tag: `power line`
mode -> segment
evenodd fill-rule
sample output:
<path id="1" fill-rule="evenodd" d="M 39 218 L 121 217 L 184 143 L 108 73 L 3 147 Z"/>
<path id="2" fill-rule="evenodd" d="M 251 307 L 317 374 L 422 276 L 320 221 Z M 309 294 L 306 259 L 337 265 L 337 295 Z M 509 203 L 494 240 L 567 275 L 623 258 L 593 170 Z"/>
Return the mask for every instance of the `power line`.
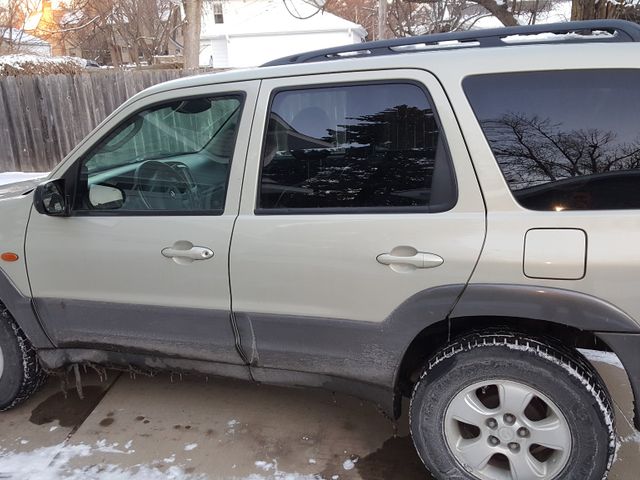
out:
<path id="1" fill-rule="evenodd" d="M 295 7 L 295 6 L 292 1 L 292 6 L 296 12 L 294 13 L 291 9 L 287 3 L 287 0 L 283 0 L 283 3 L 289 14 L 295 18 L 302 20 L 305 20 L 311 18 L 319 13 L 324 10 L 324 7 L 318 7 L 316 11 L 311 14 L 307 16 L 301 16 Z"/>

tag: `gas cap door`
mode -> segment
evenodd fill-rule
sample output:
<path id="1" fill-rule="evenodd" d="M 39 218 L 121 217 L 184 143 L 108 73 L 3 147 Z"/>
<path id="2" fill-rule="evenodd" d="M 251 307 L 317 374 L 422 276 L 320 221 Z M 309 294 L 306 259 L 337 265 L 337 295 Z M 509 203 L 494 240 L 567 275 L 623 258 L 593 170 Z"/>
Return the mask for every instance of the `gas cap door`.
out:
<path id="1" fill-rule="evenodd" d="M 578 280 L 584 277 L 586 272 L 587 240 L 586 232 L 580 229 L 558 228 L 537 228 L 527 231 L 525 238 L 523 269 L 526 276 L 532 278 L 564 280 Z"/>

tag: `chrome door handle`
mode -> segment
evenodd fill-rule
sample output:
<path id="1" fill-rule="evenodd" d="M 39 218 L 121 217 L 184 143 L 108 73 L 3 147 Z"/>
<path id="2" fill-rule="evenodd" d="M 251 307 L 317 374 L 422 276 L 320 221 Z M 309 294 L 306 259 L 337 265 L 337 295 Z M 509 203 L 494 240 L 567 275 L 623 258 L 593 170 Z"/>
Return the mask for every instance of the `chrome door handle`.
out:
<path id="1" fill-rule="evenodd" d="M 385 253 L 378 255 L 377 260 L 380 263 L 384 265 L 408 265 L 417 268 L 434 268 L 444 263 L 443 258 L 435 254 L 431 253 L 417 252 L 415 255 L 409 256 L 394 255 L 390 253 Z"/>
<path id="2" fill-rule="evenodd" d="M 178 249 L 174 247 L 166 247 L 161 251 L 162 255 L 168 258 L 179 259 L 185 259 L 194 261 L 199 260 L 206 260 L 212 258 L 214 255 L 214 253 L 210 248 L 194 246 L 189 249 Z"/>

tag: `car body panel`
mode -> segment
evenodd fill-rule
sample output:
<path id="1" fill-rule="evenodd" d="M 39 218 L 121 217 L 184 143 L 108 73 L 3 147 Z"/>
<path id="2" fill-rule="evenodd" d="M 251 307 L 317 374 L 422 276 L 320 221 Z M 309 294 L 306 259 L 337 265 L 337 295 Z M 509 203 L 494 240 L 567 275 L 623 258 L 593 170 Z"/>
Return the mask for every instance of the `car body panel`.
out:
<path id="1" fill-rule="evenodd" d="M 221 215 L 161 215 L 109 214 L 73 215 L 66 217 L 53 217 L 32 212 L 25 247 L 31 260 L 30 271 L 34 302 L 42 321 L 57 347 L 125 349 L 125 351 L 158 352 L 173 356 L 239 364 L 244 363 L 235 348 L 236 341 L 230 318 L 231 301 L 228 278 L 228 254 L 233 226 L 237 213 L 245 155 L 259 82 L 233 84 L 233 91 L 245 93 L 245 101 L 231 167 L 225 210 Z M 213 257 L 206 260 L 182 264 L 162 255 L 162 250 L 181 241 L 212 249 Z M 168 99 L 166 95 L 159 94 L 128 105 L 93 134 L 93 141 L 99 141 L 115 125 L 136 111 Z M 223 85 L 172 92 L 170 98 L 229 92 Z"/>
<path id="2" fill-rule="evenodd" d="M 254 125 L 254 132 L 263 132 L 270 95 L 273 90 L 289 86 L 333 84 L 342 82 L 410 80 L 427 86 L 441 121 L 456 172 L 459 196 L 457 203 L 450 211 L 438 213 L 367 213 L 255 215 L 260 160 L 263 140 L 262 135 L 254 134 L 250 144 L 240 212 L 235 229 L 231 252 L 231 278 L 235 312 L 312 316 L 380 323 L 404 301 L 416 293 L 436 285 L 464 283 L 469 276 L 480 252 L 484 234 L 484 206 L 464 144 L 447 101 L 434 78 L 426 72 L 415 70 L 388 71 L 351 73 L 347 75 L 318 75 L 263 82 Z M 444 258 L 444 264 L 436 268 L 399 273 L 375 261 L 378 255 L 390 251 L 398 245 L 412 246 L 421 251 L 436 253 Z"/>

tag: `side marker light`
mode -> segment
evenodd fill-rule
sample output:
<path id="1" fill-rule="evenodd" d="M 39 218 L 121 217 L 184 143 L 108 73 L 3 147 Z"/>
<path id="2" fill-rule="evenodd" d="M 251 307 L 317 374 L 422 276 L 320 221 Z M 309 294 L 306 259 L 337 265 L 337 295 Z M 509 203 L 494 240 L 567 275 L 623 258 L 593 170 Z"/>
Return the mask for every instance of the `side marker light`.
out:
<path id="1" fill-rule="evenodd" d="M 12 252 L 3 252 L 5 253 L 0 254 L 0 259 L 7 262 L 14 262 L 18 260 L 19 256 L 16 254 Z"/>

